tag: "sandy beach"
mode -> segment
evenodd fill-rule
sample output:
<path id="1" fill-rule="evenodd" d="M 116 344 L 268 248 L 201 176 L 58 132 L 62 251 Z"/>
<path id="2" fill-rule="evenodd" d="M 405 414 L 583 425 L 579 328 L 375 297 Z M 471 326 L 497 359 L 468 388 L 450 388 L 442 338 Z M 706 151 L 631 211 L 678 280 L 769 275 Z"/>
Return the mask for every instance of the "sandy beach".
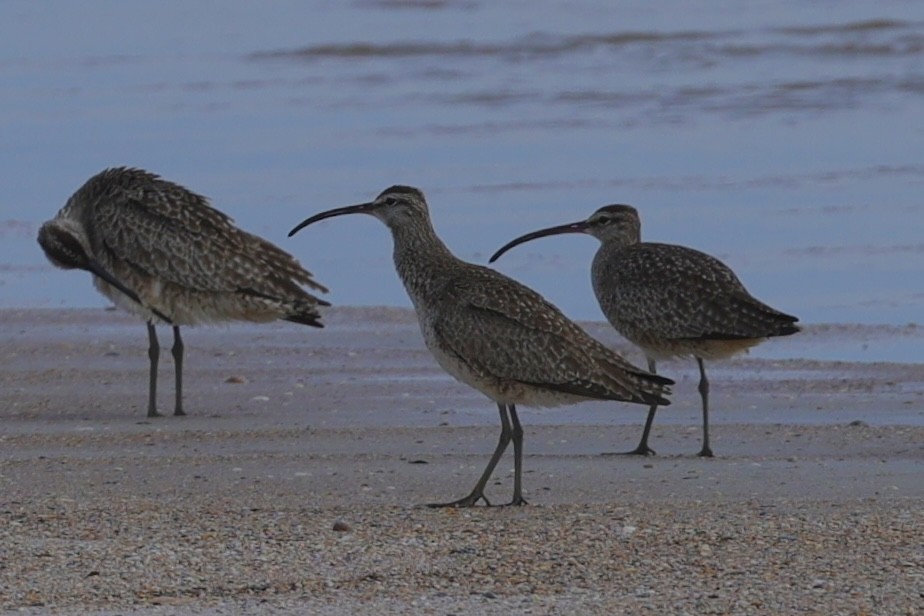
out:
<path id="1" fill-rule="evenodd" d="M 591 403 L 551 410 L 524 409 L 526 508 L 426 509 L 420 504 L 460 497 L 472 487 L 493 449 L 499 430 L 494 404 L 442 373 L 422 345 L 412 312 L 393 308 L 343 308 L 329 311 L 324 331 L 283 324 L 186 329 L 186 417 L 172 417 L 173 375 L 169 329 L 161 329 L 160 418 L 145 419 L 147 380 L 146 334 L 139 320 L 108 310 L 0 310 L 0 607 L 5 613 L 124 614 L 400 614 L 512 613 L 555 614 L 922 614 L 924 600 L 924 364 L 743 358 L 712 367 L 714 460 L 697 458 L 701 435 L 695 364 L 665 362 L 661 371 L 677 380 L 671 407 L 660 410 L 650 442 L 659 455 L 649 458 L 606 455 L 635 447 L 647 409 L 627 404 Z M 809 345 L 858 334 L 858 326 L 809 326 L 797 344 Z M 512 458 L 508 452 L 488 490 L 493 502 L 505 502 L 512 492 Z M 590 332 L 641 364 L 642 359 L 602 323 L 587 323 Z M 892 328 L 865 327 L 864 337 L 903 335 Z"/>

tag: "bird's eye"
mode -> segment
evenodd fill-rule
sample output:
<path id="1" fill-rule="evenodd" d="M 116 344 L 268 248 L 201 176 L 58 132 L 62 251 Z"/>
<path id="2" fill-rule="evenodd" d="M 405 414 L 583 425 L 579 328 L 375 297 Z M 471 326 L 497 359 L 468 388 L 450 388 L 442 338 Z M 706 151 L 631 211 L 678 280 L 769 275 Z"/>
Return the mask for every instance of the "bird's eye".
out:
<path id="1" fill-rule="evenodd" d="M 606 225 L 612 222 L 613 219 L 607 216 L 601 216 L 596 219 L 595 222 L 598 225 Z"/>

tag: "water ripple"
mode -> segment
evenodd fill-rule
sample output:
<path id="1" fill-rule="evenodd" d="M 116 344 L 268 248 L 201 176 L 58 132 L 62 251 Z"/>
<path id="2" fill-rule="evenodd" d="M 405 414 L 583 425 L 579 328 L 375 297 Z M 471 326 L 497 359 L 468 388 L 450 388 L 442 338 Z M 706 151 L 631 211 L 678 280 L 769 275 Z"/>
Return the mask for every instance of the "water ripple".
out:
<path id="1" fill-rule="evenodd" d="M 835 34 L 852 33 L 888 30 L 905 30 L 921 26 L 921 22 L 889 19 L 872 19 L 838 24 L 826 24 L 806 26 L 792 26 L 773 28 L 777 32 L 799 36 L 812 36 L 824 34 Z"/>
<path id="2" fill-rule="evenodd" d="M 618 51 L 630 46 L 642 46 L 655 50 L 658 60 L 688 61 L 702 56 L 711 57 L 713 61 L 761 56 L 780 53 L 811 57 L 826 56 L 912 56 L 924 53 L 924 23 L 907 21 L 873 20 L 834 25 L 811 27 L 781 27 L 755 31 L 633 31 L 562 36 L 546 32 L 536 32 L 509 40 L 492 42 L 464 39 L 452 41 L 400 41 L 379 43 L 358 41 L 347 43 L 310 45 L 289 49 L 255 51 L 245 57 L 250 60 L 280 60 L 311 61 L 328 59 L 341 60 L 368 60 L 396 58 L 449 58 L 495 57 L 507 60 L 516 60 L 532 57 L 553 57 L 604 51 Z M 772 40 L 754 41 L 762 38 L 761 32 Z"/>
<path id="3" fill-rule="evenodd" d="M 785 255 L 801 257 L 838 257 L 854 255 L 867 257 L 872 256 L 897 255 L 907 254 L 912 255 L 919 255 L 924 254 L 924 244 L 878 245 L 865 244 L 861 245 L 821 246 L 811 246 L 795 249 L 784 250 Z"/>
<path id="4" fill-rule="evenodd" d="M 534 33 L 506 42 L 491 43 L 468 40 L 460 40 L 452 42 L 430 41 L 379 43 L 358 42 L 342 44 L 327 44 L 308 46 L 287 50 L 259 51 L 249 54 L 248 59 L 256 60 L 279 59 L 297 60 L 426 57 L 451 57 L 468 58 L 476 56 L 496 56 L 516 59 L 525 56 L 557 56 L 569 53 L 590 51 L 600 48 L 616 48 L 639 43 L 649 44 L 676 41 L 708 40 L 723 37 L 720 33 L 690 31 L 679 31 L 670 33 L 648 32 L 631 32 L 563 37 L 545 33 Z"/>
<path id="5" fill-rule="evenodd" d="M 744 188 L 777 188 L 796 189 L 808 186 L 838 183 L 845 180 L 859 181 L 895 177 L 904 177 L 915 180 L 924 179 L 924 165 L 877 165 L 870 167 L 833 170 L 796 174 L 779 174 L 737 179 L 725 176 L 663 176 L 614 179 L 584 178 L 564 181 L 514 182 L 472 185 L 469 190 L 480 193 L 539 192 L 547 190 L 604 189 L 616 187 L 648 190 L 652 189 L 681 192 L 698 191 L 732 191 Z M 861 206 L 831 206 L 821 208 L 822 213 L 835 214 L 856 210 Z M 786 208 L 779 211 L 788 214 L 802 213 L 805 208 Z"/>

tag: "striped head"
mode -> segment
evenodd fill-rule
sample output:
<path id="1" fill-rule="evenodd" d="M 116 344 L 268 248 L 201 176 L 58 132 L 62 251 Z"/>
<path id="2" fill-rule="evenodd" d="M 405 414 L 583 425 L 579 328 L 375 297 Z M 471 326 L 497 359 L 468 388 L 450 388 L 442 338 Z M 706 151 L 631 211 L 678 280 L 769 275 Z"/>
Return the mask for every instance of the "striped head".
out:
<path id="1" fill-rule="evenodd" d="M 602 206 L 590 216 L 583 224 L 582 232 L 592 236 L 605 243 L 613 242 L 626 246 L 639 243 L 641 239 L 641 226 L 639 214 L 635 208 L 629 205 L 619 204 Z"/>

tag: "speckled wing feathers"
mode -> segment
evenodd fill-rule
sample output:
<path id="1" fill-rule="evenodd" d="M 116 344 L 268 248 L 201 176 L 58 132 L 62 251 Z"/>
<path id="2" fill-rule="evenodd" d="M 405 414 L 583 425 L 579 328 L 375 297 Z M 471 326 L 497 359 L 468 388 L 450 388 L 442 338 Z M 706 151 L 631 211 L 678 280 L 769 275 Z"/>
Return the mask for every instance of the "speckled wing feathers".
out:
<path id="1" fill-rule="evenodd" d="M 726 340 L 760 338 L 797 331 L 793 324 L 797 319 L 776 310 L 752 297 L 729 267 L 707 254 L 681 246 L 645 242 L 609 252 L 603 247 L 594 261 L 593 271 L 594 288 L 603 311 L 616 328 L 631 338 L 634 332 L 653 332 L 660 338 L 678 340 L 701 339 Z"/>
<path id="2" fill-rule="evenodd" d="M 440 342 L 465 361 L 470 368 L 483 374 L 590 398 L 609 399 L 665 404 L 668 380 L 639 370 L 595 340 L 566 318 L 559 310 L 529 289 L 486 268 L 473 266 L 461 275 L 448 280 L 440 295 L 443 299 L 433 325 Z"/>
<path id="3" fill-rule="evenodd" d="M 91 240 L 139 270 L 185 287 L 205 291 L 229 292 L 246 291 L 283 300 L 307 300 L 323 304 L 327 303 L 306 293 L 298 284 L 326 292 L 293 257 L 269 242 L 235 227 L 229 217 L 209 205 L 206 199 L 177 185 L 140 170 L 118 169 L 118 174 L 106 172 L 94 177 L 77 193 L 92 206 L 84 208 L 85 226 L 92 235 Z"/>

